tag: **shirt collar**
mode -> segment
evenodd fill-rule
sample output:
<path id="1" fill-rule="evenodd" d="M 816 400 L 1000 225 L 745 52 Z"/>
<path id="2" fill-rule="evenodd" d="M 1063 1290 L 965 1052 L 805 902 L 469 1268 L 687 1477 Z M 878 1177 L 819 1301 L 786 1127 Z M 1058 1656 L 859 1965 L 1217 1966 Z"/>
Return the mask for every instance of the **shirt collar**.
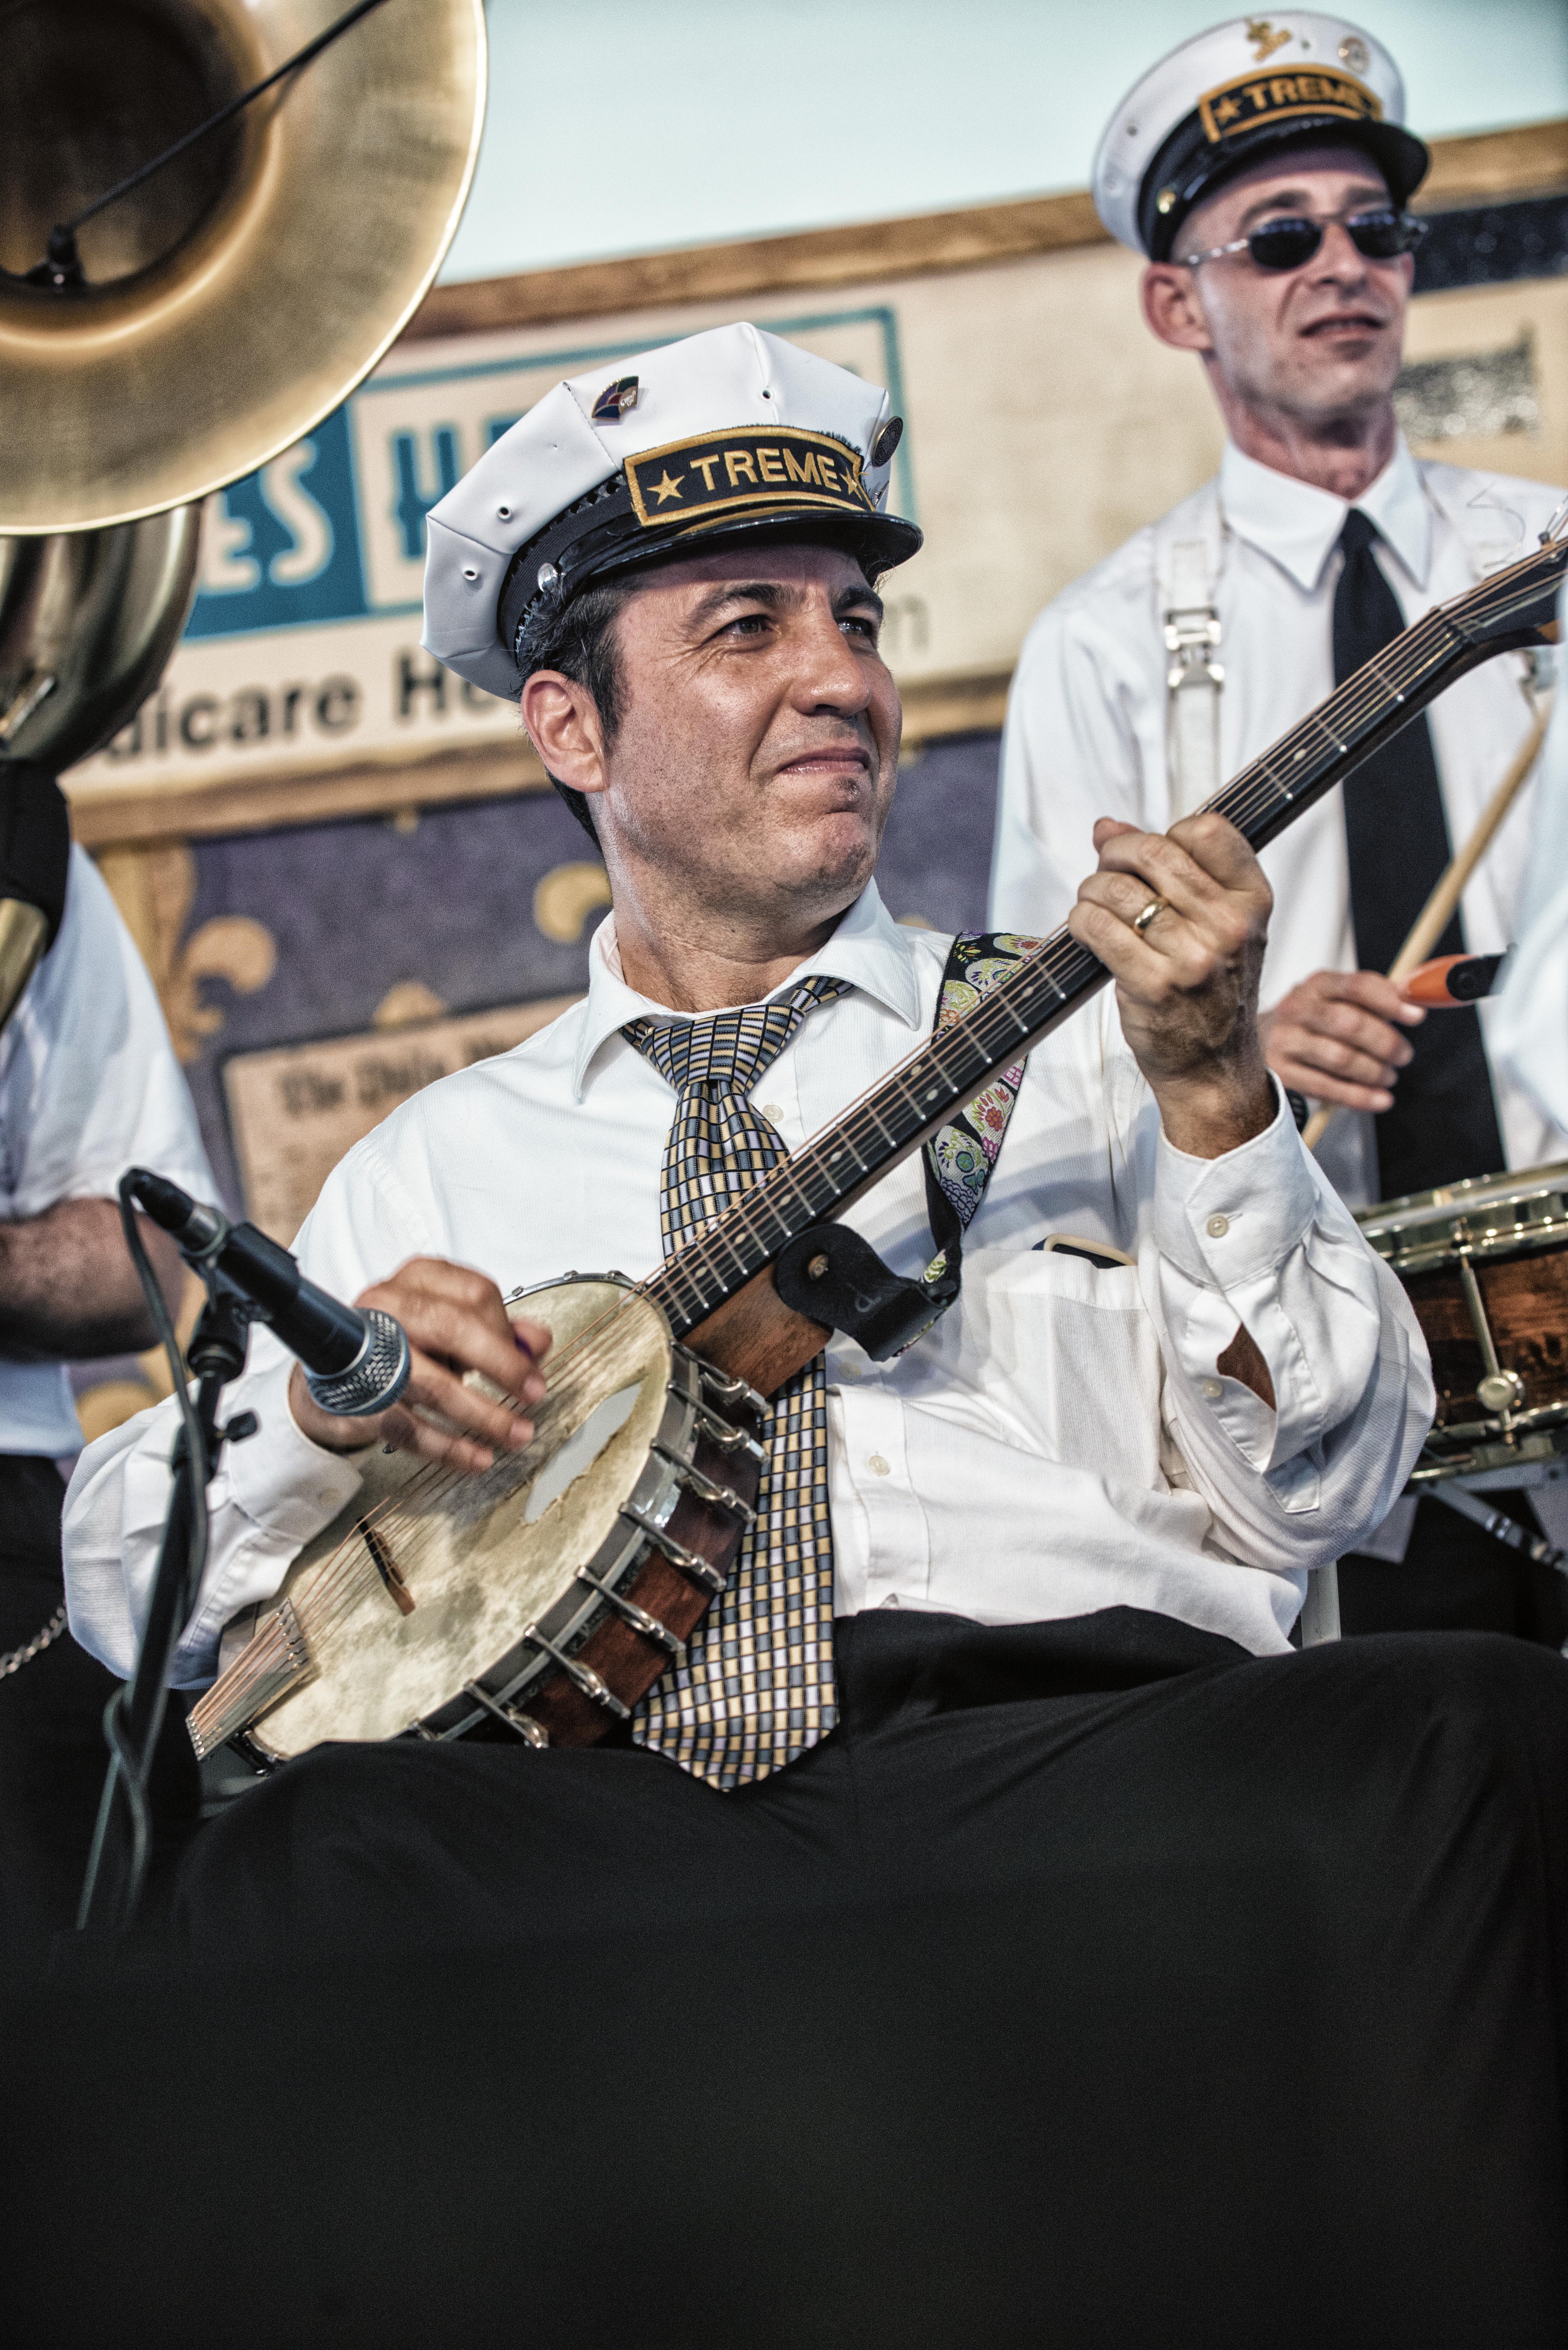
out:
<path id="1" fill-rule="evenodd" d="M 1305 592 L 1315 592 L 1351 505 L 1326 491 L 1259 463 L 1228 442 L 1221 464 L 1219 494 L 1227 526 L 1283 567 Z M 1354 504 L 1366 513 L 1416 586 L 1425 589 L 1431 558 L 1432 517 L 1419 472 L 1401 434 L 1388 464 Z"/>
<path id="2" fill-rule="evenodd" d="M 888 913 L 873 880 L 847 912 L 823 948 L 803 962 L 763 999 L 770 1002 L 813 975 L 845 979 L 881 1003 L 907 1026 L 915 1029 L 920 1019 L 919 990 L 912 947 L 905 933 Z M 629 1022 L 645 1017 L 670 1021 L 694 1017 L 653 1002 L 628 987 L 622 975 L 612 912 L 597 929 L 589 946 L 589 982 L 573 1066 L 574 1098 L 582 1099 L 594 1059 L 607 1042 Z"/>

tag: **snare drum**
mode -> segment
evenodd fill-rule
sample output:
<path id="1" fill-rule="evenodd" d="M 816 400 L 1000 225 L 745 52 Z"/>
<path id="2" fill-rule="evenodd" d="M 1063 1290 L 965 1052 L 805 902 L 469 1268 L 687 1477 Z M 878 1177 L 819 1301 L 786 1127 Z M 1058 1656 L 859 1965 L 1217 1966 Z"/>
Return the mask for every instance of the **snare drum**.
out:
<path id="1" fill-rule="evenodd" d="M 1356 1220 L 1370 1245 L 1390 1264 L 1407 1292 L 1431 1355 L 1438 1400 L 1435 1424 L 1412 1482 L 1507 1468 L 1568 1454 L 1568 1162 L 1467 1180 L 1382 1203 L 1361 1212 Z"/>

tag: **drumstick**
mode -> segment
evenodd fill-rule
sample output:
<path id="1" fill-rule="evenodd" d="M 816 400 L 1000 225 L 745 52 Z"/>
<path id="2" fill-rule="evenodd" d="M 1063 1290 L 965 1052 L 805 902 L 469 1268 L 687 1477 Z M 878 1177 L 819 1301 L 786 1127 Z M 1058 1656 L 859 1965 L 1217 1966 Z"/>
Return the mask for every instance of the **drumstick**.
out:
<path id="1" fill-rule="evenodd" d="M 1536 760 L 1551 713 L 1552 697 L 1548 695 L 1537 712 L 1532 724 L 1467 840 L 1447 868 L 1405 941 L 1386 976 L 1397 985 L 1426 961 L 1452 917 L 1467 884 L 1487 851 Z M 1303 1132 L 1307 1149 L 1314 1150 L 1340 1106 L 1327 1103 L 1314 1113 Z"/>

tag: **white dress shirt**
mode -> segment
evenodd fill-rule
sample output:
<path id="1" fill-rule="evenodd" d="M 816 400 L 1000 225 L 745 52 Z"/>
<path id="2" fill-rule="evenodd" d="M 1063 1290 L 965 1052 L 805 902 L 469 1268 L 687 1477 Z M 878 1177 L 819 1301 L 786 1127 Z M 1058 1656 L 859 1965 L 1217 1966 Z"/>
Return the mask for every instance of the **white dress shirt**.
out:
<path id="1" fill-rule="evenodd" d="M 1530 876 L 1521 913 L 1516 947 L 1494 1014 L 1491 1034 L 1498 1062 L 1510 1078 L 1534 1097 L 1543 1116 L 1568 1132 L 1568 1055 L 1563 1036 L 1568 1018 L 1568 588 L 1565 585 L 1558 604 L 1559 644 L 1555 665 L 1555 699 L 1540 764 L 1530 858 Z"/>
<path id="2" fill-rule="evenodd" d="M 1158 546 L 1206 540 L 1219 556 L 1212 599 L 1220 619 L 1220 775 L 1231 778 L 1333 691 L 1332 603 L 1340 567 L 1334 551 L 1349 506 L 1330 494 L 1253 462 L 1228 444 L 1219 477 L 1063 592 L 1032 627 L 1013 680 L 1003 745 L 991 901 L 992 927 L 1038 932 L 1064 920 L 1082 878 L 1096 868 L 1092 826 L 1104 814 L 1164 831 L 1174 818 L 1167 754 L 1167 671 Z M 1484 573 L 1531 551 L 1560 494 L 1540 484 L 1416 462 L 1401 440 L 1391 463 L 1356 502 L 1382 534 L 1376 554 L 1408 623 L 1468 588 Z M 1316 969 L 1355 969 L 1342 796 L 1337 788 L 1262 853 L 1276 897 L 1261 1000 L 1265 1010 Z M 1521 656 L 1507 655 L 1457 681 L 1429 710 L 1451 847 L 1466 840 L 1532 720 Z M 1479 953 L 1511 944 L 1529 863 L 1529 785 L 1462 896 L 1466 944 Z M 1568 1135 L 1529 1091 L 1501 1074 L 1495 1090 L 1510 1168 L 1568 1157 Z M 1368 1118 L 1342 1113 L 1327 1132 L 1323 1160 L 1345 1197 L 1363 1206 L 1377 1196 Z M 1495 1006 L 1480 1006 L 1490 1049 Z M 1557 1032 L 1568 1051 L 1568 1007 Z"/>
<path id="3" fill-rule="evenodd" d="M 1238 1151 L 1207 1161 L 1171 1149 L 1106 993 L 1033 1054 L 996 1174 L 965 1246 L 962 1301 L 903 1357 L 877 1364 L 843 1337 L 829 1347 L 830 1501 L 839 1613 L 898 1604 L 1004 1625 L 1130 1604 L 1216 1630 L 1261 1653 L 1283 1649 L 1310 1570 L 1379 1521 L 1400 1487 L 1433 1408 L 1426 1353 L 1405 1299 L 1303 1149 L 1287 1111 Z M 442 1080 L 400 1107 L 336 1169 L 298 1240 L 310 1277 L 348 1298 L 419 1253 L 483 1269 L 504 1291 L 611 1267 L 645 1276 L 659 1265 L 659 1173 L 674 1107 L 670 1088 L 618 1032 L 636 1017 L 677 1018 L 624 984 L 608 920 L 595 935 L 587 999 L 512 1052 Z M 794 1151 L 919 1045 L 932 1026 L 948 941 L 894 925 L 870 887 L 827 944 L 775 993 L 814 972 L 849 979 L 854 991 L 811 1014 L 753 1095 Z M 175 1669 L 184 1685 L 210 1679 L 223 1623 L 276 1588 L 290 1558 L 358 1490 L 354 1463 L 311 1444 L 289 1416 L 286 1358 L 258 1332 L 243 1396 L 263 1432 L 228 1452 L 214 1488 L 211 1565 Z M 150 1589 L 168 1490 L 171 1404 L 103 1438 L 83 1455 L 67 1503 L 67 1569 L 73 1632 L 117 1671 L 128 1670 Z M 900 1273 L 916 1274 L 933 1252 L 918 1158 L 874 1189 L 851 1219 Z M 1277 1412 L 1215 1367 L 1243 1320 L 1272 1374 Z M 1137 1261 L 1105 1270 L 1035 1245 L 1054 1232 L 1106 1243 Z"/>
<path id="4" fill-rule="evenodd" d="M 115 1197 L 119 1179 L 130 1164 L 147 1164 L 204 1199 L 216 1196 L 191 1098 L 173 1053 L 155 990 L 105 884 L 85 851 L 73 847 L 63 920 L 56 941 L 36 970 L 0 1037 L 0 1221 L 32 1220 L 63 1201 Z M 0 1453 L 61 1456 L 76 1451 L 82 1435 L 63 1363 L 12 1348 L 0 1352 Z"/>

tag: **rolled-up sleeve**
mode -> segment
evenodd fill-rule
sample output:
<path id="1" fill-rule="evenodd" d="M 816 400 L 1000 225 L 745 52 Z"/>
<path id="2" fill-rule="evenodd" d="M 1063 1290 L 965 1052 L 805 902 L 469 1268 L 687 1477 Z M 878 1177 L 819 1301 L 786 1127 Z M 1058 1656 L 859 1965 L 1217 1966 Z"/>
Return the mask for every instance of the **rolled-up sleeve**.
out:
<path id="1" fill-rule="evenodd" d="M 1159 1326 L 1166 1366 L 1166 1420 L 1228 1547 L 1257 1564 L 1309 1568 L 1339 1555 L 1382 1521 L 1399 1494 L 1431 1421 L 1435 1399 L 1425 1343 L 1401 1285 L 1373 1252 L 1303 1145 L 1279 1087 L 1276 1118 L 1264 1132 L 1220 1159 L 1196 1159 L 1146 1131 L 1139 1145 L 1154 1160 L 1139 1264 L 1146 1300 Z M 1274 1391 L 1273 1409 L 1217 1365 L 1243 1325 L 1266 1363 Z"/>

